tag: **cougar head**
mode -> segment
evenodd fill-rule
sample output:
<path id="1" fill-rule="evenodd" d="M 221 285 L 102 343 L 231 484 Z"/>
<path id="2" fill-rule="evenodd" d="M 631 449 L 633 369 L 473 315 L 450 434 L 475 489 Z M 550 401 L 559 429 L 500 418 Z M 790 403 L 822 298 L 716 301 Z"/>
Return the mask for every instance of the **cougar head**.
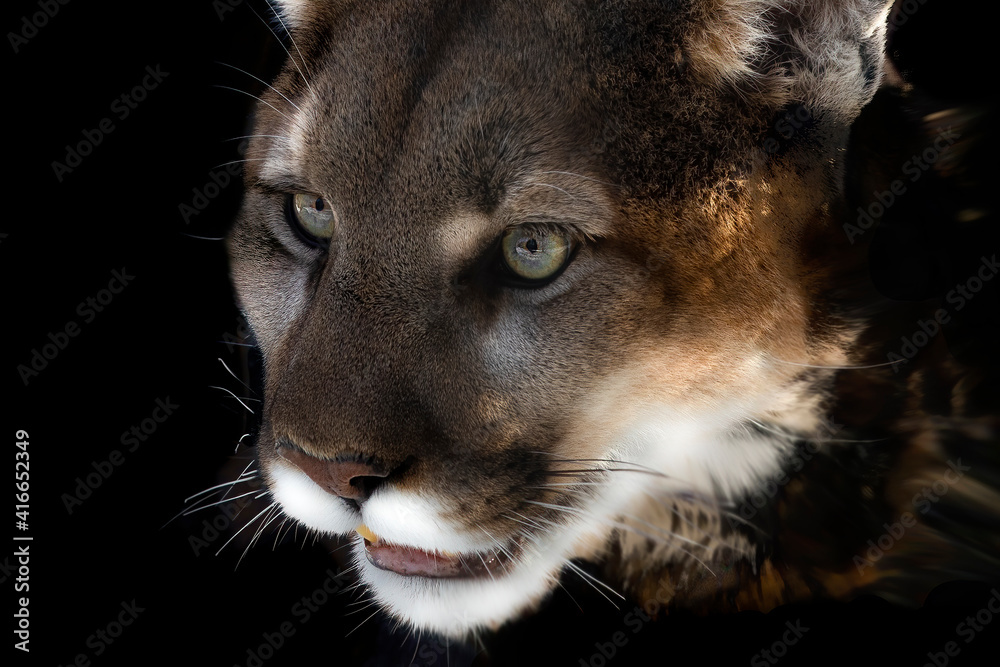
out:
<path id="1" fill-rule="evenodd" d="M 852 122 L 880 84 L 887 3 L 782 0 L 386 2 L 278 0 L 279 21 L 287 33 L 288 63 L 258 104 L 246 161 L 244 206 L 228 241 L 234 286 L 265 360 L 265 397 L 257 451 L 265 484 L 286 515 L 321 533 L 348 537 L 362 581 L 388 612 L 414 626 L 452 635 L 496 626 L 530 609 L 550 591 L 571 558 L 598 558 L 623 521 L 655 521 L 644 513 L 650 498 L 687 497 L 709 504 L 732 498 L 775 470 L 789 442 L 770 429 L 809 433 L 821 428 L 822 372 L 803 374 L 803 366 L 843 364 L 852 333 L 831 320 L 817 296 L 823 277 L 806 250 L 816 230 L 832 226 L 841 206 L 842 151 Z"/>

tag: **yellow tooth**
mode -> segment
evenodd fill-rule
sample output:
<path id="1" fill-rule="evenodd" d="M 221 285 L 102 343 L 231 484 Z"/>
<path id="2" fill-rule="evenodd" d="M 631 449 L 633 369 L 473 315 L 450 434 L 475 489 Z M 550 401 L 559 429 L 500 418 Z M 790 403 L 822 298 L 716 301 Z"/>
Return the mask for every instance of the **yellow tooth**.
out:
<path id="1" fill-rule="evenodd" d="M 377 543 L 379 541 L 379 537 L 370 530 L 366 525 L 362 523 L 356 527 L 356 531 L 363 537 L 373 544 Z"/>

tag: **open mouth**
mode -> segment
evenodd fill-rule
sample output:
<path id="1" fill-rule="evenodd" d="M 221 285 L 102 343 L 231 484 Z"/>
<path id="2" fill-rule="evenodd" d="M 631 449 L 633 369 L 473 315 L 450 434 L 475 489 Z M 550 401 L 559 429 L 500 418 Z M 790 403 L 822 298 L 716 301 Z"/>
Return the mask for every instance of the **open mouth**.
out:
<path id="1" fill-rule="evenodd" d="M 470 578 L 503 576 L 507 571 L 507 566 L 513 559 L 518 546 L 511 546 L 470 554 L 459 554 L 437 551 L 432 552 L 408 546 L 391 544 L 379 538 L 363 525 L 356 530 L 363 537 L 366 557 L 375 567 L 406 576 L 419 576 L 431 578 Z"/>

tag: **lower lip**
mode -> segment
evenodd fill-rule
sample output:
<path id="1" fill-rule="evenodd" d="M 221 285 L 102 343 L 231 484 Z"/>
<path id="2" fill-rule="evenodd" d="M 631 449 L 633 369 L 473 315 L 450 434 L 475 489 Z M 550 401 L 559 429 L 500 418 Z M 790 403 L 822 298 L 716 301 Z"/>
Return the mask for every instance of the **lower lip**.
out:
<path id="1" fill-rule="evenodd" d="M 482 554 L 475 554 L 467 556 L 440 554 L 403 546 L 391 545 L 381 541 L 374 544 L 363 537 L 367 559 L 376 567 L 405 576 L 418 576 L 432 578 L 474 578 L 504 574 L 507 558 L 500 553 Z"/>

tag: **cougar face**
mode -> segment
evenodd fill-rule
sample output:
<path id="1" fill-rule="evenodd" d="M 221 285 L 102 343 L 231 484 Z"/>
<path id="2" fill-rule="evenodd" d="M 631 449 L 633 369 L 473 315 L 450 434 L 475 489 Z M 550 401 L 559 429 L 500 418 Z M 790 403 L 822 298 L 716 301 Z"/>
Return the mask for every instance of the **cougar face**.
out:
<path id="1" fill-rule="evenodd" d="M 387 611 L 414 626 L 453 635 L 500 624 L 538 604 L 572 558 L 599 558 L 622 532 L 655 533 L 664 497 L 718 507 L 777 470 L 790 441 L 773 433 L 819 433 L 825 372 L 802 369 L 846 363 L 853 330 L 824 311 L 817 294 L 825 278 L 806 251 L 817 230 L 831 226 L 840 207 L 841 154 L 851 123 L 879 85 L 885 3 L 704 1 L 678 2 L 331 2 L 288 0 L 277 3 L 288 37 L 289 62 L 259 103 L 246 168 L 244 207 L 228 241 L 235 287 L 265 359 L 264 414 L 256 449 L 266 486 L 288 516 L 321 533 L 350 537 L 360 577 Z M 794 107 L 807 109 L 808 121 L 774 153 L 765 147 L 777 117 Z"/>

